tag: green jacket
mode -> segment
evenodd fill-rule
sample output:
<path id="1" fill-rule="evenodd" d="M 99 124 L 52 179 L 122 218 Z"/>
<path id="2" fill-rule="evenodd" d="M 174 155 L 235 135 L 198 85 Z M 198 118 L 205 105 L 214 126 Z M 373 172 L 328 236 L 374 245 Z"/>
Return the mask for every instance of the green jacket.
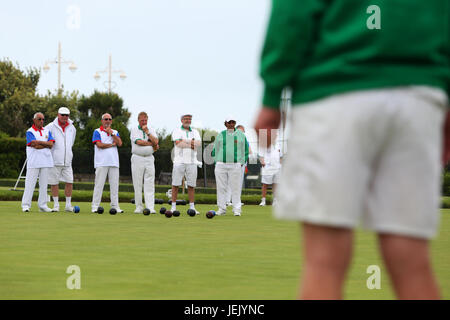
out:
<path id="1" fill-rule="evenodd" d="M 449 95 L 450 89 L 450 0 L 273 0 L 272 10 L 262 54 L 260 73 L 264 83 L 263 104 L 268 107 L 279 108 L 282 89 L 291 87 L 293 105 L 319 99 L 333 94 L 365 89 L 413 85 L 427 85 L 444 89 Z"/>
<path id="2" fill-rule="evenodd" d="M 211 154 L 217 164 L 217 162 L 232 163 L 239 163 L 243 164 L 248 161 L 249 151 L 249 144 L 246 137 L 244 133 L 239 130 L 235 129 L 233 133 L 229 133 L 225 130 L 218 134 L 214 142 L 214 147 Z"/>

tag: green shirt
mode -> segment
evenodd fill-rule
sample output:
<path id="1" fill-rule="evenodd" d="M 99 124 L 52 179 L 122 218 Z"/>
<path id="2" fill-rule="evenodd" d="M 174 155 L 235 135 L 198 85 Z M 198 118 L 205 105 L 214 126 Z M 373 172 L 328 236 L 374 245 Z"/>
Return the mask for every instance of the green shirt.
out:
<path id="1" fill-rule="evenodd" d="M 239 163 L 243 164 L 248 161 L 249 149 L 248 147 L 249 145 L 245 135 L 242 131 L 236 129 L 230 134 L 227 129 L 218 134 L 214 142 L 214 147 L 211 153 L 216 162 L 233 163 Z"/>
<path id="2" fill-rule="evenodd" d="M 450 0 L 272 0 L 272 10 L 262 54 L 260 72 L 264 85 L 263 105 L 279 109 L 282 89 L 291 87 L 293 104 L 303 103 L 338 93 L 349 91 L 377 88 L 413 85 L 426 85 L 441 88 L 450 93 Z"/>

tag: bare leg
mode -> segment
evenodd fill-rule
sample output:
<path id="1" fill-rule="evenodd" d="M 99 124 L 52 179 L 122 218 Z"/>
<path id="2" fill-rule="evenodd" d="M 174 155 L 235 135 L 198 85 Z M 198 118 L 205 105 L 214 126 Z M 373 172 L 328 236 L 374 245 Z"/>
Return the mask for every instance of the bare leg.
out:
<path id="1" fill-rule="evenodd" d="M 266 197 L 267 189 L 267 184 L 262 184 L 262 198 L 265 198 Z"/>
<path id="2" fill-rule="evenodd" d="M 387 234 L 380 234 L 379 239 L 380 249 L 398 299 L 440 299 L 440 295 L 438 286 L 433 274 L 430 258 L 429 245 L 428 240 L 397 235 Z"/>
<path id="3" fill-rule="evenodd" d="M 177 198 L 178 194 L 178 186 L 172 186 L 172 203 L 176 203 Z"/>
<path id="4" fill-rule="evenodd" d="M 189 203 L 194 203 L 195 197 L 195 188 L 193 187 L 188 186 L 188 193 Z"/>
<path id="5" fill-rule="evenodd" d="M 73 184 L 71 183 L 66 183 L 65 188 L 65 195 L 66 197 L 70 197 L 72 196 Z M 53 186 L 51 187 L 53 188 Z M 53 193 L 53 189 L 52 190 Z"/>
<path id="6" fill-rule="evenodd" d="M 304 262 L 302 282 L 299 299 L 342 299 L 343 295 L 342 291 L 346 275 L 352 256 L 353 230 L 349 229 L 329 227 L 303 223 Z"/>
<path id="7" fill-rule="evenodd" d="M 51 185 L 51 191 L 52 197 L 58 197 L 59 193 L 59 185 L 57 184 L 55 185 Z"/>

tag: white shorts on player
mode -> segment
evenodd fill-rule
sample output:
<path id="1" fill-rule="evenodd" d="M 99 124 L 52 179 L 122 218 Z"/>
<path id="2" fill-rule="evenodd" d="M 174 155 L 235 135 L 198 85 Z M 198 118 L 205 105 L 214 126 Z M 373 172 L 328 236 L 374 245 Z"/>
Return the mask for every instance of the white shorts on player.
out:
<path id="1" fill-rule="evenodd" d="M 183 177 L 185 177 L 187 185 L 190 187 L 196 187 L 197 173 L 197 164 L 193 163 L 186 164 L 182 163 L 174 163 L 173 165 L 172 176 L 172 185 L 175 186 L 181 186 Z"/>
<path id="2" fill-rule="evenodd" d="M 359 225 L 379 233 L 392 233 L 428 239 L 436 235 L 439 219 L 441 176 L 442 127 L 448 99 L 442 90 L 416 86 L 381 90 L 370 90 L 331 96 L 320 100 L 294 107 L 292 111 L 289 153 L 285 161 L 280 184 L 276 191 L 278 201 L 274 214 L 280 218 L 302 221 L 320 225 L 354 228 Z"/>
<path id="3" fill-rule="evenodd" d="M 48 180 L 48 184 L 52 185 L 56 185 L 60 182 L 69 183 L 73 183 L 73 171 L 71 166 L 56 166 L 54 167 L 49 169 Z"/>
<path id="4" fill-rule="evenodd" d="M 261 179 L 261 183 L 264 184 L 268 185 L 277 184 L 280 182 L 281 173 L 281 169 L 278 169 L 277 171 L 271 174 L 262 174 Z"/>

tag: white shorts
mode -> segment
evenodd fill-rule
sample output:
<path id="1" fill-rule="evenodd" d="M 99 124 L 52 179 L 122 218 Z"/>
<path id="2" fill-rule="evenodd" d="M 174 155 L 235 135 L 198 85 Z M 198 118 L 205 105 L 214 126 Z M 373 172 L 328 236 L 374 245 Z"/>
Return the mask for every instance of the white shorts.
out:
<path id="1" fill-rule="evenodd" d="M 334 96 L 294 107 L 292 111 L 289 152 L 282 168 L 281 182 L 276 191 L 278 201 L 274 214 L 280 218 L 305 221 L 313 224 L 352 228 L 360 225 L 380 233 L 390 233 L 429 239 L 436 235 L 439 221 L 439 209 L 440 205 L 442 128 L 448 98 L 442 90 L 416 86 L 356 92 Z"/>
<path id="2" fill-rule="evenodd" d="M 261 183 L 267 185 L 278 184 L 280 180 L 280 170 L 277 171 L 272 174 L 262 174 L 261 177 Z"/>
<path id="3" fill-rule="evenodd" d="M 73 171 L 71 166 L 56 166 L 52 168 L 50 168 L 48 175 L 48 184 L 51 185 L 56 185 L 60 183 L 58 182 L 73 183 Z"/>
<path id="4" fill-rule="evenodd" d="M 196 187 L 197 173 L 197 165 L 195 164 L 173 164 L 172 179 L 172 185 L 175 186 L 181 186 L 183 177 L 186 177 L 186 181 L 188 186 L 191 187 Z"/>

